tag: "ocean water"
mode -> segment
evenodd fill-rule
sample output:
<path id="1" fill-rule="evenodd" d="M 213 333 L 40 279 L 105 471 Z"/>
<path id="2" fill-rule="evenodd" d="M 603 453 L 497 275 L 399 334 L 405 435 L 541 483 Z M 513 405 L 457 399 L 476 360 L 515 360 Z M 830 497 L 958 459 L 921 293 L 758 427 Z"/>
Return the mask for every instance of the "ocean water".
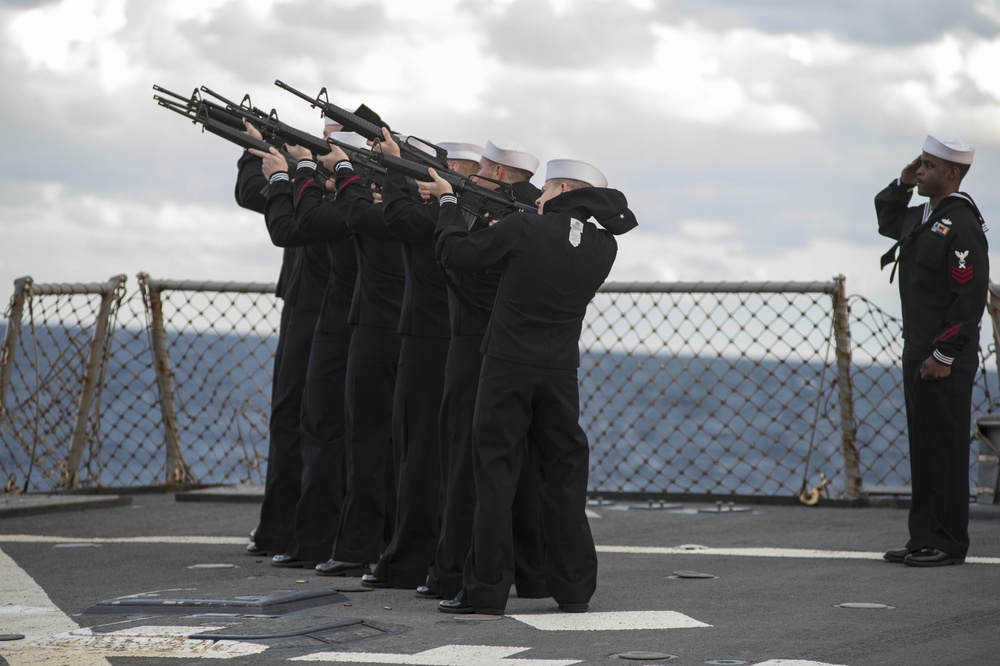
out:
<path id="1" fill-rule="evenodd" d="M 689 494 L 727 496 L 793 496 L 827 478 L 829 497 L 842 496 L 846 483 L 839 396 L 835 368 L 818 363 L 714 357 L 633 356 L 620 352 L 584 352 L 580 369 L 581 423 L 592 445 L 590 488 L 595 493 Z M 266 458 L 273 336 L 168 333 L 180 451 L 192 484 L 263 483 Z M 160 400 L 146 332 L 121 328 L 115 332 L 101 390 L 97 392 L 78 474 L 82 488 L 118 488 L 161 485 L 168 481 L 167 448 Z M 80 331 L 52 328 L 36 330 L 37 344 L 23 340 L 7 402 L 10 411 L 0 425 L 0 479 L 32 492 L 57 490 L 68 454 L 84 362 L 73 357 Z M 897 367 L 871 363 L 852 367 L 854 413 L 860 473 L 864 487 L 908 485 L 904 411 Z M 996 391 L 996 373 L 990 372 L 977 387 L 974 413 L 985 414 Z M 30 371 L 30 358 L 41 348 L 52 361 L 39 377 Z"/>

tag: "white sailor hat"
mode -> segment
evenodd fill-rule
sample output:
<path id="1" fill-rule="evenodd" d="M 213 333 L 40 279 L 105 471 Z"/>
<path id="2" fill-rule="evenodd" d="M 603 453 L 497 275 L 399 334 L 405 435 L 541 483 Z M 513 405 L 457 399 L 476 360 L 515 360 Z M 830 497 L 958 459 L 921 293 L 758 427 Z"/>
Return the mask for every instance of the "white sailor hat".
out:
<path id="1" fill-rule="evenodd" d="M 607 180 L 601 171 L 592 165 L 578 160 L 566 159 L 554 159 L 547 163 L 545 180 L 558 179 L 568 179 L 582 181 L 594 187 L 607 187 Z"/>
<path id="2" fill-rule="evenodd" d="M 446 151 L 448 160 L 466 160 L 478 163 L 483 153 L 483 147 L 469 143 L 445 142 L 440 142 L 437 145 Z"/>
<path id="3" fill-rule="evenodd" d="M 951 162 L 966 165 L 972 165 L 975 151 L 960 139 L 952 137 L 946 137 L 938 138 L 928 135 L 925 140 L 923 146 L 923 151 L 929 154 Z"/>
<path id="4" fill-rule="evenodd" d="M 329 134 L 328 138 L 341 142 L 362 150 L 368 150 L 369 147 L 366 139 L 360 135 L 354 132 L 337 131 Z"/>
<path id="5" fill-rule="evenodd" d="M 339 127 L 343 127 L 343 125 L 334 119 L 324 115 L 324 126 L 335 125 Z"/>
<path id="6" fill-rule="evenodd" d="M 539 160 L 519 147 L 512 145 L 506 145 L 502 147 L 488 140 L 482 152 L 482 156 L 489 160 L 498 164 L 527 171 L 534 174 L 539 165 Z"/>

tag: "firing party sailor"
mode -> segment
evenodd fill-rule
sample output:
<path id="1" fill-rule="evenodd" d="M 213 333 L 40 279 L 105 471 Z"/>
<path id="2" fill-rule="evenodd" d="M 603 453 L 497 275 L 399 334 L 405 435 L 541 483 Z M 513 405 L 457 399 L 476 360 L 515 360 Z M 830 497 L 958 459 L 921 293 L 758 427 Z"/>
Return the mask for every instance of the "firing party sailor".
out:
<path id="1" fill-rule="evenodd" d="M 473 233 L 466 228 L 450 185 L 431 170 L 431 189 L 441 202 L 435 246 L 443 266 L 462 271 L 497 266 L 502 274 L 495 305 L 487 327 L 474 422 L 474 474 L 477 497 L 473 526 L 473 543 L 465 565 L 462 588 L 456 598 L 439 602 L 441 612 L 503 614 L 514 575 L 511 507 L 522 465 L 530 465 L 538 486 L 544 546 L 544 576 L 550 593 L 563 612 L 585 612 L 597 584 L 597 556 L 585 509 L 589 466 L 589 442 L 579 423 L 580 412 L 578 378 L 580 333 L 588 305 L 609 274 L 617 253 L 617 242 L 605 223 L 622 234 L 637 224 L 622 192 L 608 188 L 604 175 L 595 166 L 575 160 L 550 160 L 536 213 L 512 212 L 487 229 Z"/>

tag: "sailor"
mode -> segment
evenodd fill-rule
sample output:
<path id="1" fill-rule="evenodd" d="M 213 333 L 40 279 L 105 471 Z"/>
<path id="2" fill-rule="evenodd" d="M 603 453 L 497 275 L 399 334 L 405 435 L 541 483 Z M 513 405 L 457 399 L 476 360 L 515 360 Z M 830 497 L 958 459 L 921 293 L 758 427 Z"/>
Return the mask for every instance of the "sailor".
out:
<path id="1" fill-rule="evenodd" d="M 442 484 L 445 495 L 439 540 L 426 584 L 418 587 L 416 593 L 419 597 L 453 599 L 461 589 L 463 571 L 472 540 L 472 526 L 476 495 L 473 474 L 473 417 L 482 357 L 481 347 L 499 283 L 500 272 L 492 267 L 485 270 L 467 271 L 447 270 L 451 332 L 440 417 L 442 449 Z M 498 189 L 505 184 L 510 185 L 516 200 L 527 203 L 536 201 L 541 191 L 529 181 L 539 166 L 539 159 L 519 146 L 490 139 L 482 150 L 475 146 L 456 146 L 449 156 L 457 159 L 454 169 L 465 175 L 479 175 L 473 182 L 488 189 Z M 542 544 L 537 492 L 528 466 L 523 466 L 512 505 L 512 526 L 515 562 L 515 586 L 519 598 L 542 598 L 549 596 L 542 571 Z M 471 222 L 470 231 L 477 232 L 495 221 L 480 217 Z"/>
<path id="2" fill-rule="evenodd" d="M 985 223 L 972 198 L 958 190 L 973 161 L 974 150 L 959 139 L 926 136 L 921 155 L 903 168 L 900 176 L 874 198 L 880 234 L 898 242 L 883 258 L 883 267 L 893 264 L 893 277 L 897 268 L 903 321 L 903 384 L 907 418 L 912 493 L 908 524 L 909 539 L 904 547 L 887 551 L 883 556 L 888 562 L 927 567 L 964 563 L 969 545 L 969 468 L 972 386 L 978 369 L 979 329 L 986 302 L 989 279 L 988 249 Z M 908 206 L 914 188 L 929 200 L 921 205 Z"/>
<path id="3" fill-rule="evenodd" d="M 438 208 L 436 200 L 421 195 L 418 188 L 409 186 L 405 175 L 389 168 L 382 187 L 382 204 L 385 227 L 401 248 L 405 280 L 398 329 L 401 341 L 392 414 L 393 444 L 397 486 L 395 521 L 392 538 L 379 560 L 374 572 L 362 576 L 361 584 L 368 587 L 391 587 L 412 589 L 425 582 L 438 534 L 441 467 L 438 421 L 449 337 L 447 292 L 443 272 L 435 259 L 433 238 Z M 384 130 L 384 140 L 378 148 L 387 154 L 399 157 L 399 147 L 388 131 Z"/>
<path id="4" fill-rule="evenodd" d="M 375 202 L 375 194 L 369 184 L 361 182 L 346 154 L 337 145 L 331 145 L 330 162 L 334 163 L 339 211 L 352 234 L 357 262 L 357 276 L 348 320 L 354 328 L 348 353 L 345 392 L 348 459 L 345 496 L 332 552 L 328 560 L 316 566 L 317 574 L 327 576 L 360 576 L 370 571 L 370 563 L 377 562 L 384 546 L 391 538 L 395 506 L 395 475 L 392 454 L 392 409 L 400 346 L 398 327 L 405 279 L 400 246 L 385 227 L 382 204 Z"/>
<path id="5" fill-rule="evenodd" d="M 267 465 L 264 494 L 259 520 L 245 551 L 251 555 L 282 555 L 288 551 L 293 539 L 296 509 L 301 493 L 300 416 L 310 350 L 329 272 L 329 257 L 322 239 L 302 239 L 295 231 L 289 217 L 281 214 L 285 194 L 276 189 L 270 197 L 261 193 L 272 173 L 263 176 L 262 156 L 248 150 L 240 160 L 236 196 L 241 205 L 263 212 L 269 235 L 275 245 L 285 249 L 279 287 L 283 300 L 277 349 L 274 356 Z M 245 121 L 248 134 L 261 139 L 260 133 Z"/>
<path id="6" fill-rule="evenodd" d="M 502 277 L 485 337 L 474 425 L 474 473 L 477 497 L 473 530 L 473 543 L 464 570 L 462 590 L 456 598 L 439 602 L 441 612 L 503 614 L 514 577 L 511 507 L 522 465 L 530 465 L 537 483 L 545 552 L 544 573 L 549 592 L 564 612 L 584 612 L 597 585 L 597 555 L 585 510 L 589 465 L 589 442 L 579 423 L 580 410 L 577 372 L 582 322 L 591 299 L 608 276 L 618 250 L 612 233 L 588 220 L 592 218 L 611 227 L 626 230 L 636 225 L 623 193 L 606 187 L 607 181 L 597 167 L 575 160 L 550 160 L 536 213 L 517 211 L 478 233 L 469 232 L 450 185 L 431 170 L 431 192 L 439 198 L 441 208 L 435 246 L 444 267 L 475 271 L 499 265 Z"/>

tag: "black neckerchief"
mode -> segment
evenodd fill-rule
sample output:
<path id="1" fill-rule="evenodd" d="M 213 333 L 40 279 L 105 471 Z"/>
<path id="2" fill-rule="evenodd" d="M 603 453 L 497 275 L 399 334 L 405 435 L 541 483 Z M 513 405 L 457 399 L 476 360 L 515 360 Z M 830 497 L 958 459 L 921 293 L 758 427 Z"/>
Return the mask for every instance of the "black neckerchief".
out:
<path id="1" fill-rule="evenodd" d="M 925 221 L 918 225 L 893 245 L 880 259 L 881 270 L 890 264 L 894 264 L 890 276 L 890 285 L 893 281 L 899 260 L 896 255 L 896 251 L 912 240 L 919 234 L 932 227 L 932 223 L 951 208 L 945 209 L 939 204 L 938 209 L 932 211 Z M 960 205 L 963 201 L 971 207 L 979 220 L 984 233 L 988 230 L 981 213 L 973 200 L 968 194 L 961 192 L 955 192 L 947 196 L 941 203 L 943 204 L 950 199 L 956 198 L 955 205 Z"/>

